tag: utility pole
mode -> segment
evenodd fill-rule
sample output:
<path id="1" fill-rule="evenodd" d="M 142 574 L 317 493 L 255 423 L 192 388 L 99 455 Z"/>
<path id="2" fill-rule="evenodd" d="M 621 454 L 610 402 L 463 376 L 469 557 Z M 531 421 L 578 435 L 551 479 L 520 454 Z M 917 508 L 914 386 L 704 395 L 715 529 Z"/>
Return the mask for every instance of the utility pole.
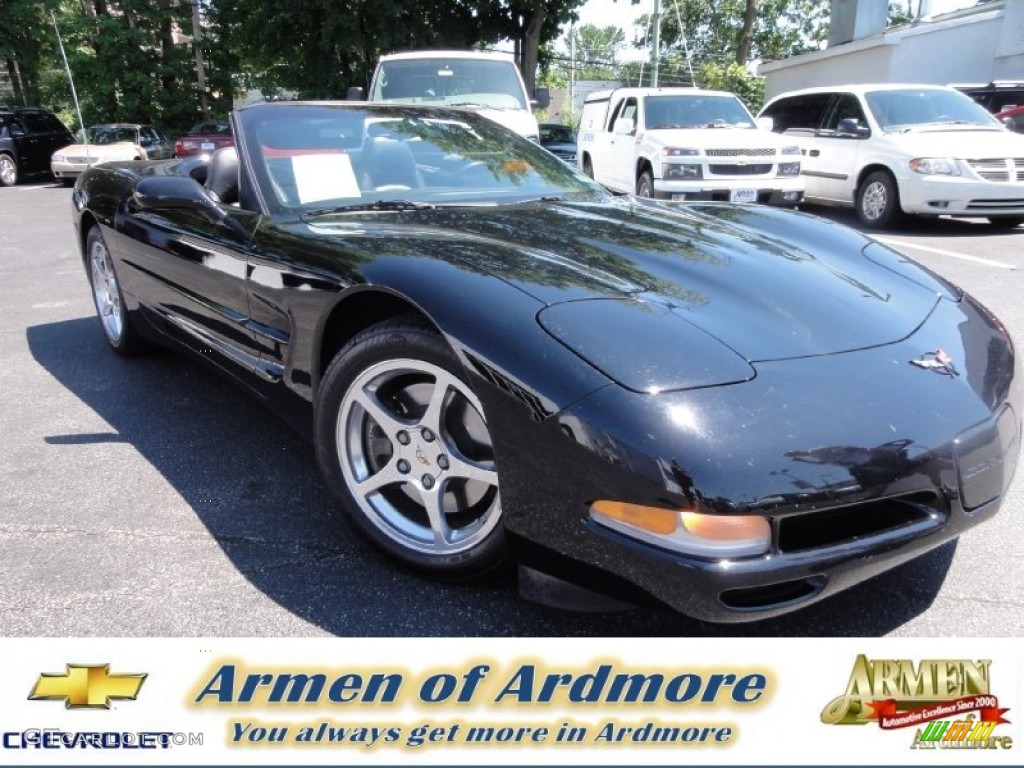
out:
<path id="1" fill-rule="evenodd" d="M 653 43 L 651 56 L 652 60 L 652 76 L 651 87 L 658 87 L 659 63 L 660 37 L 660 0 L 654 0 L 652 17 L 653 33 Z"/>
<path id="2" fill-rule="evenodd" d="M 192 0 L 191 4 L 192 12 L 192 29 L 197 71 L 197 76 L 201 108 L 204 120 L 209 117 L 209 109 L 202 46 L 202 34 L 199 7 L 199 0 Z"/>
<path id="3" fill-rule="evenodd" d="M 575 59 L 576 43 L 575 20 L 570 23 L 570 67 L 569 90 L 569 105 L 570 125 L 575 128 L 575 99 L 574 95 L 575 89 Z"/>

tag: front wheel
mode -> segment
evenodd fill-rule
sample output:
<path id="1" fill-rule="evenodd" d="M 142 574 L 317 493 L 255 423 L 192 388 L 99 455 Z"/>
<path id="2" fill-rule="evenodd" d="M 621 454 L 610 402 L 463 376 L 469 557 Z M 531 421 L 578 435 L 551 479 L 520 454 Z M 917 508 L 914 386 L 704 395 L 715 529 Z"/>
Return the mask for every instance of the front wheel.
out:
<path id="1" fill-rule="evenodd" d="M 131 356 L 141 352 L 145 345 L 133 326 L 125 305 L 112 258 L 98 226 L 94 226 L 88 233 L 86 245 L 88 272 L 96 311 L 107 342 L 120 355 Z"/>
<path id="2" fill-rule="evenodd" d="M 316 448 L 323 475 L 349 518 L 375 545 L 413 569 L 447 578 L 468 578 L 492 571 L 506 560 L 505 537 L 493 444 L 480 401 L 461 373 L 461 365 L 440 336 L 426 323 L 411 316 L 377 324 L 353 338 L 332 361 L 323 380 L 316 404 Z"/>
<path id="3" fill-rule="evenodd" d="M 892 175 L 886 171 L 876 171 L 869 175 L 858 190 L 856 204 L 858 217 L 862 225 L 868 228 L 877 229 L 889 228 L 897 224 L 902 215 L 897 184 Z"/>
<path id="4" fill-rule="evenodd" d="M 643 171 L 640 175 L 637 181 L 636 190 L 636 195 L 639 197 L 650 198 L 654 197 L 654 192 L 653 177 L 651 171 Z"/>
<path id="5" fill-rule="evenodd" d="M 585 175 L 592 179 L 594 178 L 594 172 L 592 162 L 589 156 L 584 158 L 583 165 L 583 171 Z"/>

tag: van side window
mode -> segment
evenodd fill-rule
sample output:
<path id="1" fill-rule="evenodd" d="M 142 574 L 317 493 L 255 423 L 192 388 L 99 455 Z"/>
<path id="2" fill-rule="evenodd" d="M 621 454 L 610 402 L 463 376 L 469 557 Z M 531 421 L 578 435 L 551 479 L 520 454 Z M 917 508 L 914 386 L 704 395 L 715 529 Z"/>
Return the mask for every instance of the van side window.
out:
<path id="1" fill-rule="evenodd" d="M 773 131 L 779 133 L 810 136 L 814 135 L 821 123 L 826 109 L 833 95 L 829 93 L 819 93 L 802 95 L 783 99 L 770 106 L 764 115 L 773 119 Z"/>
<path id="2" fill-rule="evenodd" d="M 835 134 L 840 121 L 846 119 L 856 120 L 860 125 L 867 126 L 865 115 L 858 99 L 853 94 L 838 94 L 819 132 L 823 136 L 831 136 Z"/>

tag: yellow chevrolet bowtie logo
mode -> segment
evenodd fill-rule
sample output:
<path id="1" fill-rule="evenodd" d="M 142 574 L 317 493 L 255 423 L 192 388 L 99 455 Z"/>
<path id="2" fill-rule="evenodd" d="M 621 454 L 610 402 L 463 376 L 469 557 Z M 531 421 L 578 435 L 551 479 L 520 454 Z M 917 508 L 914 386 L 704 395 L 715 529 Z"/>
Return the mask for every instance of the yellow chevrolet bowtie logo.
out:
<path id="1" fill-rule="evenodd" d="M 54 700 L 65 699 L 65 708 L 110 708 L 110 699 L 135 699 L 147 674 L 132 674 L 110 675 L 109 664 L 93 666 L 67 664 L 65 674 L 42 674 L 29 696 L 29 700 Z"/>

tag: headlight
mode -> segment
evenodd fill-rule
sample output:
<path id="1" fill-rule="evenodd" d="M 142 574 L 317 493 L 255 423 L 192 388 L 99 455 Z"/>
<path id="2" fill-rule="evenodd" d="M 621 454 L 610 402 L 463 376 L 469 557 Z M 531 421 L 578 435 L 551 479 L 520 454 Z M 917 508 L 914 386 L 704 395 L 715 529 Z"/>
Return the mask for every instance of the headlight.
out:
<path id="1" fill-rule="evenodd" d="M 714 559 L 759 556 L 768 552 L 771 544 L 771 529 L 767 518 L 760 516 L 704 514 L 686 510 L 657 508 L 610 500 L 599 500 L 590 505 L 589 516 L 596 523 L 630 537 L 656 546 L 685 554 Z"/>
<path id="2" fill-rule="evenodd" d="M 780 150 L 780 155 L 797 155 L 801 154 L 801 150 L 799 146 L 793 145 L 788 146 L 784 147 Z"/>
<path id="3" fill-rule="evenodd" d="M 65 158 L 63 155 L 59 154 L 55 154 L 51 157 L 52 162 L 64 162 Z"/>
<path id="4" fill-rule="evenodd" d="M 943 175 L 960 176 L 960 170 L 957 161 L 951 158 L 917 158 L 910 160 L 909 165 L 910 169 L 915 172 L 924 175 Z"/>
<path id="5" fill-rule="evenodd" d="M 660 153 L 664 156 L 672 157 L 691 156 L 695 156 L 699 155 L 699 150 L 694 148 L 663 147 Z"/>
<path id="6" fill-rule="evenodd" d="M 662 163 L 662 178 L 665 180 L 698 180 L 703 178 L 701 165 L 693 165 L 669 163 Z"/>
<path id="7" fill-rule="evenodd" d="M 777 177 L 785 177 L 798 176 L 800 173 L 800 169 L 801 165 L 800 162 L 789 162 L 785 163 L 779 163 L 777 170 Z"/>

